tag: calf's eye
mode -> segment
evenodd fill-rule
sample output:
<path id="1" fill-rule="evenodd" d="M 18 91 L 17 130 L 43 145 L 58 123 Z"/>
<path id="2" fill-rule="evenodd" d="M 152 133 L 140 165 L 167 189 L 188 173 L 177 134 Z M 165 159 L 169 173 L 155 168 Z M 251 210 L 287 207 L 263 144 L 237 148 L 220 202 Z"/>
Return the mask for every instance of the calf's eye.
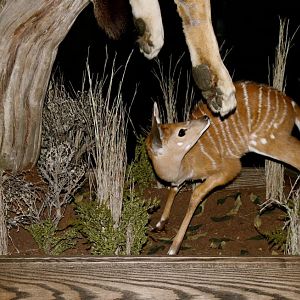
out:
<path id="1" fill-rule="evenodd" d="M 186 129 L 180 129 L 178 135 L 180 137 L 186 136 L 185 135 Z"/>

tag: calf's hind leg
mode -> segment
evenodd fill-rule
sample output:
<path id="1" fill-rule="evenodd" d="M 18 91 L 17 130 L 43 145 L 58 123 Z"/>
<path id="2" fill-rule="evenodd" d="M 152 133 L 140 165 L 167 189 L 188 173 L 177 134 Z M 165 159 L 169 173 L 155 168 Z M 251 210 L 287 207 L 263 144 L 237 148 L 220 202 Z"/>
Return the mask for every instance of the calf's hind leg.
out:
<path id="1" fill-rule="evenodd" d="M 300 171 L 300 141 L 294 137 L 290 136 L 282 137 L 278 137 L 270 141 L 270 140 L 265 144 L 261 144 L 257 145 L 250 150 L 257 153 L 270 157 L 288 164 L 294 167 Z"/>

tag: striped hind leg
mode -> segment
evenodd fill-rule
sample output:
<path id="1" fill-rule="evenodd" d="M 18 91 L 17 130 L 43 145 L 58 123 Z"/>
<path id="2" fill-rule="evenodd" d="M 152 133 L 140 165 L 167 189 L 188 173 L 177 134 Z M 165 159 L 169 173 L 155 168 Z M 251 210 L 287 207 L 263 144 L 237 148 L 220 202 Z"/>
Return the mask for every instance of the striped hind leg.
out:
<path id="1" fill-rule="evenodd" d="M 294 167 L 300 171 L 300 141 L 294 137 L 290 136 L 282 136 L 275 139 L 264 144 L 258 144 L 250 148 L 250 151 L 267 156 L 274 159 L 281 161 L 290 165 Z"/>

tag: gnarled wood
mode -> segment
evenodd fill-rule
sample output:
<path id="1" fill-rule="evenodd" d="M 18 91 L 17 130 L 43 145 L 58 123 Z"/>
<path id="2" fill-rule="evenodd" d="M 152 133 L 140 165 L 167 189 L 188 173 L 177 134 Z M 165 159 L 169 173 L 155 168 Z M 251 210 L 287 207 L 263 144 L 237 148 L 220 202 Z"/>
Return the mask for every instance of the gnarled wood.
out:
<path id="1" fill-rule="evenodd" d="M 91 257 L 78 257 L 74 258 L 8 258 L 0 259 L 0 299 L 8 300 L 13 299 L 102 299 L 106 300 L 113 299 L 206 299 L 298 299 L 300 292 L 300 259 L 296 257 L 245 258 L 241 257 L 221 258 L 153 257 L 119 257 L 113 258 Z"/>
<path id="2" fill-rule="evenodd" d="M 41 123 L 43 101 L 54 61 L 56 56 L 58 46 L 68 32 L 79 13 L 89 4 L 89 0 L 10 0 L 0 14 L 0 136 L 0 169 L 22 169 L 34 165 L 37 160 L 40 149 Z"/>

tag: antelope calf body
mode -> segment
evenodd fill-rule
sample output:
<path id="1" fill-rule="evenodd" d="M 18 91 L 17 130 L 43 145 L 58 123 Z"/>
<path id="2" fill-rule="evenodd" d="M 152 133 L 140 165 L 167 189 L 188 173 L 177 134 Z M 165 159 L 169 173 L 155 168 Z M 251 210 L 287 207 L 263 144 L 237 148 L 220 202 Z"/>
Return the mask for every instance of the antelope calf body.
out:
<path id="1" fill-rule="evenodd" d="M 227 118 L 223 120 L 212 114 L 205 104 L 199 104 L 193 112 L 190 121 L 172 124 L 161 124 L 156 103 L 154 106 L 151 131 L 146 141 L 148 153 L 156 173 L 162 179 L 172 184 L 163 213 L 160 220 L 156 225 L 156 229 L 162 229 L 169 216 L 173 201 L 181 185 L 187 180 L 204 180 L 193 191 L 186 214 L 179 230 L 167 254 L 174 255 L 178 252 L 186 231 L 196 208 L 208 193 L 218 186 L 224 185 L 235 178 L 241 170 L 240 158 L 247 152 L 255 152 L 286 163 L 300 170 L 300 141 L 290 135 L 295 123 L 300 131 L 300 109 L 295 102 L 281 92 L 268 86 L 247 82 L 235 83 L 237 103 L 236 111 Z"/>

